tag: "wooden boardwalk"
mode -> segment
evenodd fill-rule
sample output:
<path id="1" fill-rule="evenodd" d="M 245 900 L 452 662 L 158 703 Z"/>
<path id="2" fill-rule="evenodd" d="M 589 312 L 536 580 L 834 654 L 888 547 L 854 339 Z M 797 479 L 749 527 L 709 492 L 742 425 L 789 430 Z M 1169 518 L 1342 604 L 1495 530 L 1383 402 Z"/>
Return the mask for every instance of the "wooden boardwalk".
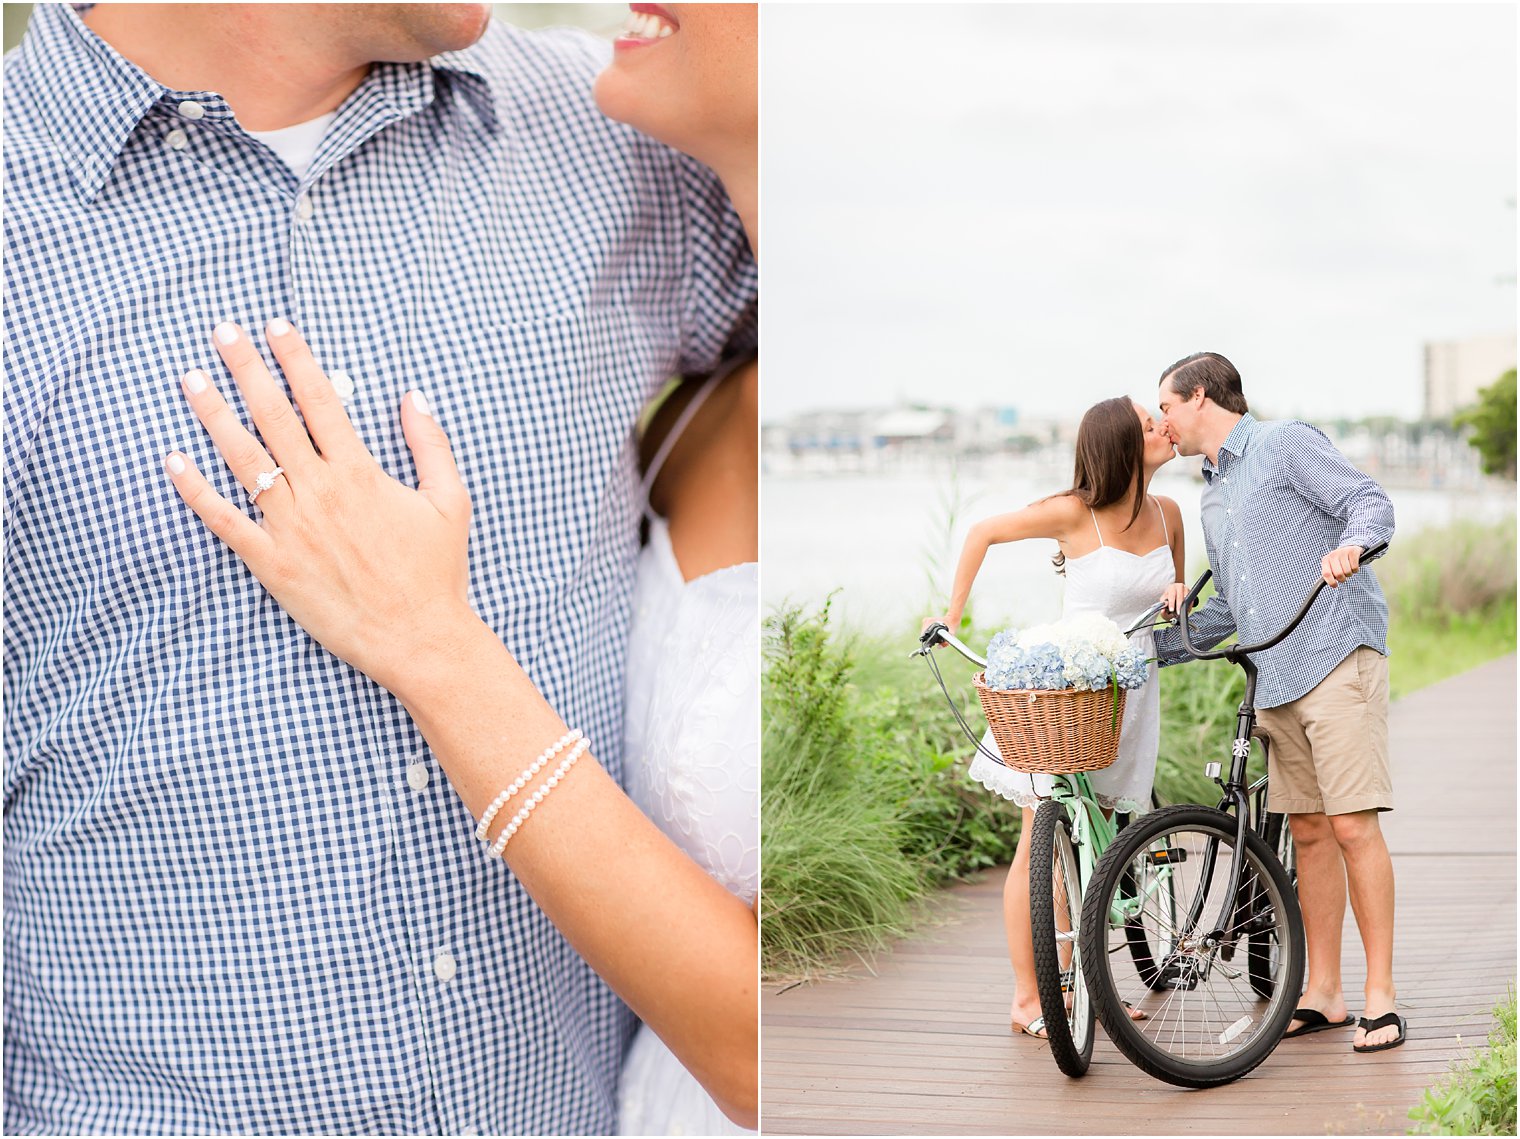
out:
<path id="1" fill-rule="evenodd" d="M 1381 1054 L 1354 1055 L 1350 1029 L 1286 1041 L 1250 1077 L 1207 1092 L 1178 1089 L 1143 1075 L 1111 1046 L 1100 1027 L 1089 1076 L 1073 1081 L 1059 1074 L 1044 1044 L 1008 1033 L 1007 1012 L 1012 988 L 1000 912 L 1001 873 L 945 891 L 935 904 L 941 923 L 906 941 L 876 961 L 874 974 L 861 967 L 842 979 L 790 987 L 768 986 L 762 996 L 762 1128 L 771 1134 L 1402 1134 L 1410 1125 L 1406 1113 L 1466 1049 L 1486 1042 L 1491 1008 L 1508 990 L 1516 971 L 1516 658 L 1512 655 L 1399 700 L 1390 710 L 1396 810 L 1383 818 L 1398 883 L 1395 974 L 1411 1033 L 1407 1045 Z M 1364 975 L 1355 925 L 1348 908 L 1344 982 L 1352 1012 L 1358 1012 Z"/>

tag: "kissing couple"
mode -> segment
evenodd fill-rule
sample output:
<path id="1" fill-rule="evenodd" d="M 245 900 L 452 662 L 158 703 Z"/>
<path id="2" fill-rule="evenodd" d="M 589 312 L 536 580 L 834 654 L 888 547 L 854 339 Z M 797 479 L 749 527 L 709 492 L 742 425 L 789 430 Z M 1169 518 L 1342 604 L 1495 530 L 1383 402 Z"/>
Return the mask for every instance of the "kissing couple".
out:
<path id="1" fill-rule="evenodd" d="M 1291 638 L 1258 655 L 1257 723 L 1271 739 L 1268 809 L 1287 814 L 1296 848 L 1309 963 L 1304 995 L 1287 1036 L 1355 1026 L 1354 1049 L 1375 1052 L 1404 1042 L 1393 979 L 1393 872 L 1377 816 L 1393 807 L 1387 743 L 1387 606 L 1374 574 L 1360 571 L 1362 552 L 1393 537 L 1393 505 L 1382 488 L 1348 461 L 1320 430 L 1299 421 L 1257 421 L 1249 412 L 1240 374 L 1226 357 L 1208 351 L 1183 358 L 1162 371 L 1158 384 L 1159 418 L 1127 396 L 1102 401 L 1086 411 L 1078 430 L 1072 486 L 1017 511 L 984 519 L 972 526 L 958 562 L 948 611 L 936 620 L 956 630 L 989 546 L 1028 539 L 1054 539 L 1056 571 L 1065 575 L 1063 617 L 1096 612 L 1126 629 L 1159 600 L 1175 613 L 1187 594 L 1183 519 L 1175 501 L 1148 492 L 1154 474 L 1176 456 L 1203 456 L 1202 524 L 1216 591 L 1189 621 L 1194 644 L 1206 650 L 1237 633 L 1246 644 L 1266 639 L 1286 625 L 1316 575 L 1330 584 Z M 1009 1020 L 1013 1031 L 1043 1037 L 1030 924 L 1029 845 L 1034 810 L 1051 792 L 1051 776 L 1016 771 L 979 752 L 969 767 L 972 778 L 1023 808 L 1023 825 L 1004 891 L 1004 915 L 1015 985 Z M 1148 680 L 1126 700 L 1116 762 L 1087 776 L 1103 808 L 1135 814 L 1150 806 L 1160 737 L 1160 697 L 1156 668 L 1188 660 L 1177 629 L 1134 635 L 1153 659 Z M 1349 887 L 1366 957 L 1365 1012 L 1359 1024 L 1349 1015 L 1341 985 L 1341 935 Z M 982 749 L 998 754 L 990 731 Z"/>

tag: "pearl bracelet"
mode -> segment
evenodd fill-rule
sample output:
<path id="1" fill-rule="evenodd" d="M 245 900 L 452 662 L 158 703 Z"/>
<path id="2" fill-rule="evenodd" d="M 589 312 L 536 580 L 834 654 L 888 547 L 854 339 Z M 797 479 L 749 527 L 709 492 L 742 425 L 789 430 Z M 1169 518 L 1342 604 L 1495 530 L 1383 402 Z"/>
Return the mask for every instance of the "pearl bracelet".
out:
<path id="1" fill-rule="evenodd" d="M 527 768 L 505 789 L 500 793 L 483 814 L 475 831 L 475 838 L 483 842 L 487 840 L 489 826 L 502 807 L 515 795 L 528 785 L 552 758 L 569 745 L 582 738 L 583 734 L 579 729 L 569 731 L 555 743 L 539 754 L 531 765 Z"/>
<path id="2" fill-rule="evenodd" d="M 559 783 L 576 762 L 589 748 L 589 740 L 582 738 L 544 783 L 529 797 L 522 807 L 503 829 L 491 849 L 492 856 L 500 856 L 510 840 L 526 821 L 533 811 Z"/>

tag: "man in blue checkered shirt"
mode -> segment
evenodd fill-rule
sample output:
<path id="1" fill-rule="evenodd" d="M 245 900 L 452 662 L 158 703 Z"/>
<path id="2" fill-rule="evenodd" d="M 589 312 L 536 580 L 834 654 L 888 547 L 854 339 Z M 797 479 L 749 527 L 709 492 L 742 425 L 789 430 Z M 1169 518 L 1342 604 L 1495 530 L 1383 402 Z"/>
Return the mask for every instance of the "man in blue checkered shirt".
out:
<path id="1" fill-rule="evenodd" d="M 1158 390 L 1164 425 L 1182 455 L 1204 454 L 1201 513 L 1216 592 L 1190 622 L 1195 643 L 1210 648 L 1237 631 L 1245 644 L 1267 639 L 1287 625 L 1317 575 L 1329 584 L 1296 631 L 1279 646 L 1256 655 L 1258 723 L 1271 739 L 1269 808 L 1287 814 L 1296 848 L 1299 893 L 1308 945 L 1307 987 L 1288 1036 L 1352 1026 L 1341 989 L 1341 933 L 1348 890 L 1367 958 L 1364 1014 L 1352 1047 L 1371 1052 L 1403 1043 L 1405 1028 L 1396 1011 L 1393 969 L 1394 872 L 1377 816 L 1393 806 L 1388 757 L 1387 605 L 1372 572 L 1358 573 L 1362 552 L 1393 536 L 1393 506 L 1380 486 L 1352 466 L 1319 430 L 1298 421 L 1259 422 L 1249 414 L 1239 373 L 1224 356 L 1203 352 L 1177 362 L 1163 373 Z M 1155 638 L 1162 665 L 1188 660 L 1175 628 Z"/>
<path id="2" fill-rule="evenodd" d="M 566 720 L 586 729 L 602 765 L 619 774 L 626 628 L 637 544 L 631 429 L 640 409 L 669 374 L 703 371 L 755 338 L 755 270 L 739 223 L 709 171 L 597 113 L 590 92 L 608 46 L 580 33 L 527 34 L 488 23 L 485 5 L 39 6 L 5 70 L 7 396 L 5 410 L 5 1133 L 603 1133 L 613 1128 L 617 1075 L 633 1018 L 557 933 L 506 868 L 470 839 L 474 824 L 398 702 L 310 639 L 180 501 L 157 467 L 164 452 L 183 447 L 225 496 L 244 499 L 184 400 L 175 377 L 214 361 L 207 332 L 223 319 L 253 328 L 278 315 L 297 323 L 325 365 L 369 451 L 396 478 L 415 479 L 396 411 L 404 391 L 424 385 L 473 498 L 471 602 Z M 249 420 L 233 384 L 222 377 L 235 413 Z"/>

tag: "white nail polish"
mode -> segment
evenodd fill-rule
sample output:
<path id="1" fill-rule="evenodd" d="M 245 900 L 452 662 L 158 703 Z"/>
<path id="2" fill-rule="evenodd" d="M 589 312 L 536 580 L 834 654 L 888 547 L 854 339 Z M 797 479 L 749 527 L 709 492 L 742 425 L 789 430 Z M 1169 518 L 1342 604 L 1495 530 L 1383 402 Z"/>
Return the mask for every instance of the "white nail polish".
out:
<path id="1" fill-rule="evenodd" d="M 432 416 L 430 405 L 425 395 L 420 391 L 413 391 L 410 396 L 414 408 L 421 413 L 430 417 Z"/>
<path id="2" fill-rule="evenodd" d="M 183 381 L 186 388 L 191 394 L 199 394 L 206 390 L 210 378 L 202 371 L 195 368 L 186 374 Z"/>
<path id="3" fill-rule="evenodd" d="M 166 466 L 169 472 L 173 475 L 179 475 L 184 473 L 187 467 L 183 457 L 177 454 L 170 454 L 166 460 Z"/>
<path id="4" fill-rule="evenodd" d="M 267 323 L 266 330 L 270 336 L 279 337 L 286 335 L 293 330 L 290 323 L 282 318 L 276 318 Z"/>
<path id="5" fill-rule="evenodd" d="M 224 322 L 216 327 L 214 335 L 219 342 L 224 345 L 231 345 L 237 342 L 239 332 L 237 326 L 230 322 Z"/>

